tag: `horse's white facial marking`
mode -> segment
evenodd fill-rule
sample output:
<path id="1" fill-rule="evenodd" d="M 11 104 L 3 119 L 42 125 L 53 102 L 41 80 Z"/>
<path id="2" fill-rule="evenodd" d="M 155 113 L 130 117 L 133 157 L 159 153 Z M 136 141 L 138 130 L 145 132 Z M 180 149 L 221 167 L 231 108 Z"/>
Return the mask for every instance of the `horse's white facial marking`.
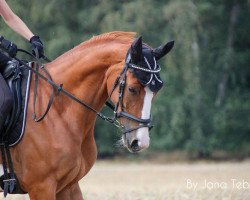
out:
<path id="1" fill-rule="evenodd" d="M 145 89 L 144 89 L 146 94 L 145 94 L 143 107 L 142 109 L 142 113 L 141 117 L 142 119 L 146 119 L 150 118 L 151 105 L 153 96 L 153 92 L 148 88 L 150 87 L 145 87 Z"/>
<path id="2" fill-rule="evenodd" d="M 125 134 L 122 136 L 122 140 L 123 144 L 127 147 L 130 152 L 138 152 L 145 149 L 149 147 L 150 140 L 149 133 L 149 128 L 147 127 L 142 127 L 144 128 L 140 128 L 135 131 L 129 132 Z M 145 94 L 144 98 L 143 107 L 141 111 L 141 115 L 140 118 L 143 119 L 148 119 L 150 118 L 151 110 L 151 105 L 154 94 L 153 93 L 149 88 L 150 87 L 145 87 L 144 90 L 145 90 Z"/>
<path id="3" fill-rule="evenodd" d="M 148 88 L 150 87 L 145 87 L 145 95 L 144 100 L 141 117 L 143 119 L 149 119 L 150 117 L 151 109 L 151 105 L 153 97 L 153 92 Z M 149 135 L 149 131 L 147 127 L 137 129 L 136 136 L 138 140 L 138 144 L 141 149 L 144 149 L 148 147 L 149 145 L 150 140 Z"/>

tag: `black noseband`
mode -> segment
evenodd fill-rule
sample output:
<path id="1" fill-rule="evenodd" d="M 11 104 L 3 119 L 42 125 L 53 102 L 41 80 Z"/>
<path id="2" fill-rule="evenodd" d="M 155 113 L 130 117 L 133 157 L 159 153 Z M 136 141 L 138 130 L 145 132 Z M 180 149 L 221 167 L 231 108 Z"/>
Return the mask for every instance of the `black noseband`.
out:
<path id="1" fill-rule="evenodd" d="M 152 123 L 151 125 L 152 120 L 151 115 L 149 119 L 144 119 L 135 117 L 135 116 L 123 111 L 121 112 L 120 112 L 116 114 L 117 118 L 119 118 L 123 117 L 133 121 L 135 121 L 141 123 L 137 126 L 133 128 L 127 129 L 126 127 L 122 126 L 123 132 L 123 134 L 134 131 L 135 130 L 145 127 L 148 127 L 150 131 L 153 127 Z"/>
<path id="2" fill-rule="evenodd" d="M 138 122 L 142 124 L 150 124 L 151 122 L 151 117 L 148 119 L 144 119 L 135 117 L 135 116 L 123 111 L 118 113 L 117 112 L 117 116 L 116 114 L 117 118 L 120 118 L 122 117 Z"/>

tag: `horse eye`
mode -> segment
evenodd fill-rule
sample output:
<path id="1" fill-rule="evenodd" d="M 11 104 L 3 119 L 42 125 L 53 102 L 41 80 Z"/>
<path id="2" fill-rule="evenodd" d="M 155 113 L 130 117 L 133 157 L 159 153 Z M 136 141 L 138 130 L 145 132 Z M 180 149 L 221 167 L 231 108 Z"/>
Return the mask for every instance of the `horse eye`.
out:
<path id="1" fill-rule="evenodd" d="M 130 93 L 134 94 L 132 95 L 137 95 L 137 93 L 138 93 L 136 89 L 132 87 L 129 87 L 128 89 Z"/>

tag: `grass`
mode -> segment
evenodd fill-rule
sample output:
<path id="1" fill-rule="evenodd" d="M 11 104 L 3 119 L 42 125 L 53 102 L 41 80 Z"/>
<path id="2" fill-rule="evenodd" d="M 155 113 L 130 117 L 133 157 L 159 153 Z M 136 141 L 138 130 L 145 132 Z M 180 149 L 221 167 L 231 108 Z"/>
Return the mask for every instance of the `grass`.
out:
<path id="1" fill-rule="evenodd" d="M 110 162 L 104 161 L 98 161 L 90 172 L 80 183 L 83 195 L 85 200 L 166 200 L 170 199 L 177 200 L 204 200 L 208 199 L 213 200 L 246 200 L 250 199 L 250 161 L 240 162 L 227 162 L 213 163 L 209 162 L 181 163 L 159 164 L 147 162 L 130 162 L 126 161 L 120 162 L 115 161 Z M 8 195 L 7 200 L 28 200 L 28 197 L 17 195 Z M 195 189 L 194 184 L 197 184 Z M 193 187 L 190 186 L 192 182 Z"/>

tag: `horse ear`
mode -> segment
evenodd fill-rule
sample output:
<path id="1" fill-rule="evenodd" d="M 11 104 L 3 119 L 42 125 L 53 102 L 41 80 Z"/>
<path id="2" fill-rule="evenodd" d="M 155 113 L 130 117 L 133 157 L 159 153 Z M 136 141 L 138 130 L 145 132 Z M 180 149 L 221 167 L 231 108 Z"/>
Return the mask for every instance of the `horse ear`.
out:
<path id="1" fill-rule="evenodd" d="M 131 59 L 133 63 L 136 63 L 140 61 L 141 60 L 142 52 L 142 36 L 141 36 L 137 38 L 136 38 L 134 42 L 132 43 L 131 48 Z"/>
<path id="2" fill-rule="evenodd" d="M 158 47 L 153 50 L 153 53 L 156 59 L 158 60 L 164 56 L 172 49 L 174 45 L 174 41 L 171 41 L 169 42 L 164 45 L 162 45 Z"/>

